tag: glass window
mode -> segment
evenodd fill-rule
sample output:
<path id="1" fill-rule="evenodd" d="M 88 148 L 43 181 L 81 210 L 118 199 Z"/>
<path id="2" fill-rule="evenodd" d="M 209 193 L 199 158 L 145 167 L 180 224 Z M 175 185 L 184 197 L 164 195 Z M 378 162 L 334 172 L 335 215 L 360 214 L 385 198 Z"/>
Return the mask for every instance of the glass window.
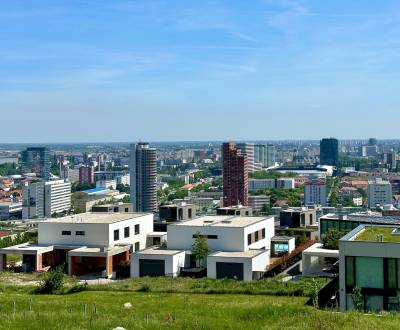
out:
<path id="1" fill-rule="evenodd" d="M 77 231 L 75 232 L 76 236 L 85 236 L 85 231 Z"/>
<path id="2" fill-rule="evenodd" d="M 247 241 L 248 245 L 251 245 L 251 234 L 248 234 Z"/>
<path id="3" fill-rule="evenodd" d="M 135 235 L 136 235 L 140 234 L 140 228 L 139 224 L 136 224 L 134 228 L 135 230 Z"/>
<path id="4" fill-rule="evenodd" d="M 255 241 L 257 242 L 259 239 L 259 234 L 257 230 L 255 233 Z"/>
<path id="5" fill-rule="evenodd" d="M 137 242 L 135 244 L 135 251 L 139 251 L 140 249 L 140 244 L 141 243 Z"/>
<path id="6" fill-rule="evenodd" d="M 396 269 L 396 259 L 387 259 L 387 265 L 388 283 L 388 288 L 392 289 L 396 289 L 397 288 Z"/>
<path id="7" fill-rule="evenodd" d="M 128 238 L 130 235 L 130 227 L 125 227 L 124 230 L 124 238 Z"/>
<path id="8" fill-rule="evenodd" d="M 119 239 L 119 229 L 115 230 L 114 231 L 114 241 L 120 240 Z"/>
<path id="9" fill-rule="evenodd" d="M 262 239 L 265 239 L 266 235 L 266 231 L 264 227 L 262 230 Z"/>
<path id="10" fill-rule="evenodd" d="M 384 279 L 383 262 L 383 258 L 365 257 L 356 257 L 356 284 L 361 288 L 369 288 L 384 289 Z"/>
<path id="11" fill-rule="evenodd" d="M 354 257 L 346 257 L 346 287 L 353 287 L 355 283 L 354 282 Z"/>
<path id="12" fill-rule="evenodd" d="M 63 231 L 62 230 L 61 235 L 66 236 L 70 236 L 71 235 L 71 231 Z"/>

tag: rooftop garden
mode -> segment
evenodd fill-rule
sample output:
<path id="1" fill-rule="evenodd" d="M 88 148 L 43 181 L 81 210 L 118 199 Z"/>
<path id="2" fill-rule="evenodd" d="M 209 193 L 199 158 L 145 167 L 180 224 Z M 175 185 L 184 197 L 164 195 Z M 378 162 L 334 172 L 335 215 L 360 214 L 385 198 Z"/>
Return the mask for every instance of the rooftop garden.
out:
<path id="1" fill-rule="evenodd" d="M 356 236 L 355 240 L 358 241 L 376 241 L 389 242 L 400 243 L 400 232 L 397 236 L 392 234 L 394 228 L 376 227 L 368 227 L 358 235 Z"/>

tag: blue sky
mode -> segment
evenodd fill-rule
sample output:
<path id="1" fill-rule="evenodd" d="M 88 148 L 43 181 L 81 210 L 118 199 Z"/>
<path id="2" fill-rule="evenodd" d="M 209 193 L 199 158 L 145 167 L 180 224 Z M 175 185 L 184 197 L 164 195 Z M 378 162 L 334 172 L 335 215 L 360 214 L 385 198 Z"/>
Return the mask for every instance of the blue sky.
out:
<path id="1" fill-rule="evenodd" d="M 199 1 L 157 0 L 127 1 L 91 0 L 12 0 L 0 2 L 0 121 L 5 123 L 0 130 L 0 142 L 120 141 L 148 140 L 152 141 L 256 139 L 302 139 L 336 136 L 340 138 L 354 138 L 374 136 L 380 138 L 397 138 L 400 119 L 400 1 L 330 0 L 205 0 Z"/>

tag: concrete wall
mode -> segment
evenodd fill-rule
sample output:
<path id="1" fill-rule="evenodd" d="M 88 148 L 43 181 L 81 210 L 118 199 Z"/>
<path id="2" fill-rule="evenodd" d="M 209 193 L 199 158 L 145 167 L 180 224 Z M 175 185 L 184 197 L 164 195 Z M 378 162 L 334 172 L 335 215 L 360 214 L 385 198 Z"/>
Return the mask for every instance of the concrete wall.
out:
<path id="1" fill-rule="evenodd" d="M 131 244 L 140 243 L 140 249 L 146 248 L 146 242 L 147 234 L 153 231 L 153 215 L 149 214 L 144 216 L 118 222 L 112 224 L 94 223 L 74 223 L 52 222 L 39 222 L 39 226 L 38 243 L 44 245 L 64 245 L 91 246 L 102 247 L 111 246 L 117 244 Z M 130 237 L 124 238 L 124 227 L 130 227 Z M 136 236 L 134 228 L 136 224 L 140 224 L 140 234 Z M 119 229 L 119 240 L 114 241 L 114 230 Z M 85 236 L 77 236 L 75 231 L 85 231 Z M 62 231 L 71 231 L 71 236 L 62 235 Z"/>
<path id="2" fill-rule="evenodd" d="M 132 255 L 131 264 L 131 277 L 138 278 L 139 276 L 139 259 L 164 260 L 165 262 L 165 269 L 166 275 L 175 277 L 179 275 L 179 271 L 181 267 L 184 267 L 185 257 L 185 252 L 183 251 L 172 255 L 154 254 L 150 254 L 136 253 Z"/>
<path id="3" fill-rule="evenodd" d="M 202 235 L 217 235 L 219 239 L 208 239 L 208 246 L 211 251 L 225 251 L 229 252 L 240 251 L 246 251 L 250 248 L 253 249 L 270 248 L 270 240 L 275 234 L 273 217 L 259 222 L 247 227 L 235 227 L 203 226 L 191 226 L 171 225 L 167 227 L 168 249 L 179 250 L 191 250 L 195 239 L 192 237 L 198 233 Z M 247 241 L 247 235 L 263 228 L 266 228 L 266 238 L 259 241 L 248 246 Z"/>
<path id="4" fill-rule="evenodd" d="M 269 254 L 266 250 L 266 252 L 258 255 L 252 258 L 248 258 L 242 257 L 244 258 L 233 257 L 231 258 L 227 257 L 209 256 L 207 259 L 207 278 L 217 278 L 216 269 L 216 262 L 241 263 L 243 264 L 243 281 L 253 281 L 253 271 L 257 271 L 264 272 L 269 264 Z"/>

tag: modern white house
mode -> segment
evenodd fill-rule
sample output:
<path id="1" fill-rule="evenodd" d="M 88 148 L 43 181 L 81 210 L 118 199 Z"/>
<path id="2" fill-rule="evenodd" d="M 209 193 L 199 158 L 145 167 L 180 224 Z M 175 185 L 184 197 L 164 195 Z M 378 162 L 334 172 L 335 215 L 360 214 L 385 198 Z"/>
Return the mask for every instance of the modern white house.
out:
<path id="1" fill-rule="evenodd" d="M 339 277 L 340 297 L 340 307 L 342 311 L 354 309 L 354 306 L 358 305 L 366 311 L 380 311 L 384 310 L 393 311 L 398 311 L 400 307 L 398 295 L 398 291 L 400 288 L 400 231 L 398 226 L 360 225 L 349 233 L 339 240 L 339 265 L 340 273 Z M 356 294 L 355 288 L 361 289 L 361 296 Z"/>
<path id="2" fill-rule="evenodd" d="M 180 273 L 177 265 L 188 268 L 195 266 L 195 261 L 191 254 L 192 246 L 199 235 L 207 239 L 208 247 L 211 252 L 207 258 L 207 276 L 211 278 L 220 278 L 229 277 L 244 280 L 250 280 L 260 277 L 266 271 L 269 264 L 270 257 L 271 239 L 275 233 L 273 217 L 206 216 L 205 216 L 184 222 L 168 225 L 167 230 L 167 248 L 150 249 L 134 254 L 131 266 L 131 273 L 133 277 L 138 277 L 144 274 L 155 276 L 162 276 L 167 275 L 176 276 Z M 181 258 L 183 251 L 185 257 L 183 261 Z"/>
<path id="3" fill-rule="evenodd" d="M 337 250 L 324 249 L 322 243 L 316 243 L 302 252 L 302 276 L 328 276 L 332 275 L 324 270 L 327 268 L 327 261 L 330 260 L 330 262 L 335 261 L 337 262 L 339 258 L 339 251 Z"/>
<path id="4" fill-rule="evenodd" d="M 23 258 L 22 267 L 24 271 L 45 271 L 51 267 L 64 264 L 69 275 L 81 275 L 97 273 L 104 277 L 111 277 L 118 266 L 123 261 L 129 261 L 131 252 L 146 249 L 147 235 L 153 231 L 153 214 L 139 213 L 85 213 L 56 219 L 43 220 L 38 222 L 38 244 L 31 244 L 27 243 L 0 249 L 0 271 L 6 268 L 8 254 L 22 254 Z"/>

